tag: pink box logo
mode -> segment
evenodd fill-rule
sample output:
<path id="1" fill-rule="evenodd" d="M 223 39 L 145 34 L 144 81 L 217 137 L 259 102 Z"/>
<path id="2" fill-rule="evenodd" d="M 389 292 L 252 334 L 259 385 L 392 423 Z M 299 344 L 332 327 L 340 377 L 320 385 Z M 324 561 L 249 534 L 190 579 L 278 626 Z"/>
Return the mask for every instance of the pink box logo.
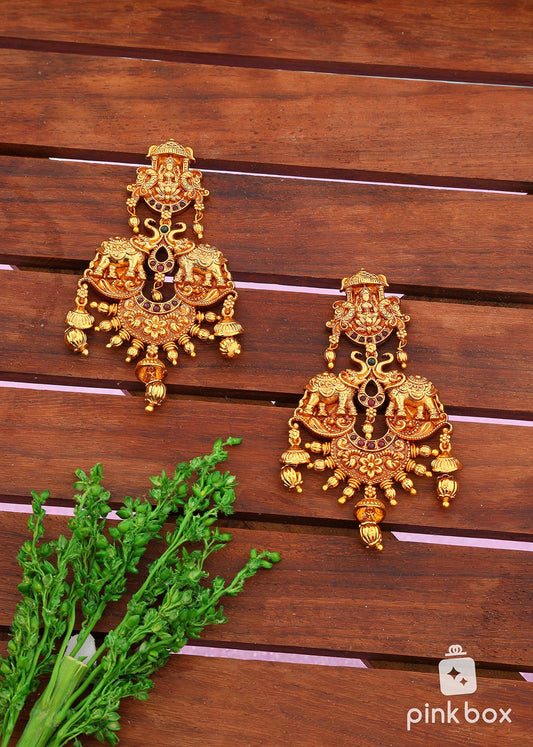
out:
<path id="1" fill-rule="evenodd" d="M 463 651 L 461 645 L 450 645 L 444 659 L 439 662 L 439 670 L 440 686 L 441 692 L 445 695 L 462 695 L 476 692 L 477 686 L 475 663 L 473 659 L 466 656 L 466 651 Z"/>

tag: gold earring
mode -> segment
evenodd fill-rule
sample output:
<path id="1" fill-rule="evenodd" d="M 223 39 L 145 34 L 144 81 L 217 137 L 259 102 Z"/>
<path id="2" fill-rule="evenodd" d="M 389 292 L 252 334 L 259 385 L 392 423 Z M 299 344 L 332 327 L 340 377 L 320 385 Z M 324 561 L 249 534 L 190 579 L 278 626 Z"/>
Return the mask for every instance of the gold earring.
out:
<path id="1" fill-rule="evenodd" d="M 324 356 L 329 370 L 333 368 L 340 337 L 343 332 L 351 342 L 364 347 L 365 359 L 355 350 L 350 357 L 357 367 L 341 371 L 338 375 L 328 371 L 314 376 L 306 385 L 304 394 L 289 422 L 289 449 L 282 454 L 281 478 L 284 486 L 302 492 L 301 464 L 318 471 L 329 469 L 334 471 L 323 486 L 324 490 L 346 483 L 338 502 L 343 504 L 364 486 L 364 497 L 355 504 L 354 514 L 359 523 L 360 536 L 365 546 L 383 550 L 380 524 L 385 515 L 385 505 L 378 497 L 378 487 L 392 506 L 397 504 L 395 482 L 410 494 L 417 493 L 409 473 L 430 477 L 437 472 L 437 494 L 446 509 L 457 492 L 457 481 L 452 474 L 461 468 L 461 462 L 451 454 L 452 427 L 431 381 L 420 375 L 406 375 L 397 369 L 387 370 L 396 357 L 388 352 L 380 361 L 377 349 L 395 330 L 398 341 L 396 359 L 402 369 L 407 366 L 407 354 L 404 349 L 407 339 L 406 325 L 411 318 L 401 312 L 399 298 L 384 296 L 384 289 L 388 284 L 385 276 L 362 270 L 355 275 L 343 279 L 341 287 L 347 298 L 333 303 L 334 317 L 326 324 L 331 330 L 328 347 Z M 300 424 L 324 440 L 301 444 Z M 439 449 L 417 443 L 425 440 L 441 428 Z M 376 420 L 380 411 L 384 418 L 383 433 L 375 436 Z M 426 465 L 414 461 L 419 457 L 433 457 L 430 471 Z M 360 431 L 356 430 L 356 421 L 362 413 L 364 419 Z M 309 452 L 320 455 L 313 463 Z"/>
<path id="2" fill-rule="evenodd" d="M 103 241 L 78 283 L 75 308 L 66 314 L 65 342 L 77 352 L 88 356 L 87 330 L 93 327 L 95 319 L 87 309 L 90 286 L 112 302 L 90 302 L 89 307 L 108 316 L 94 330 L 113 333 L 107 347 L 117 347 L 128 341 L 127 362 L 144 353 L 136 368 L 136 376 L 145 386 L 146 410 L 150 412 L 165 400 L 167 369 L 159 357 L 161 349 L 173 366 L 178 364 L 178 346 L 193 358 L 196 354 L 193 336 L 205 341 L 220 337 L 219 350 L 224 357 L 233 358 L 240 354 L 242 348 L 235 338 L 244 328 L 232 317 L 238 296 L 222 252 L 208 243 L 197 243 L 183 236 L 188 226 L 183 222 L 174 222 L 175 216 L 194 204 L 193 230 L 199 239 L 203 239 L 204 198 L 210 194 L 202 185 L 202 173 L 188 165 L 195 159 L 191 147 L 184 147 L 172 140 L 150 148 L 146 157 L 151 158 L 151 166 L 138 168 L 136 181 L 126 188 L 132 195 L 125 201 L 133 234 L 130 238 L 116 237 Z M 150 235 L 140 233 L 136 207 L 141 198 L 153 210 L 160 214 L 159 226 L 153 218 L 146 218 L 143 223 Z M 208 309 L 223 300 L 221 316 Z M 168 277 L 173 279 L 170 292 L 164 293 Z M 212 332 L 202 326 L 203 321 L 215 325 Z"/>

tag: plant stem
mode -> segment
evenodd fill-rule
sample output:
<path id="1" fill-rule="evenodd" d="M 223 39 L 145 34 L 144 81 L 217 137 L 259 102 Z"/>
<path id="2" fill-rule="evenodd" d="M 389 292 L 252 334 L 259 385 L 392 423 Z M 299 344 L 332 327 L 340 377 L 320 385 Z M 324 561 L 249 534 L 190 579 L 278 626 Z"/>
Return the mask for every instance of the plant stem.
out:
<path id="1" fill-rule="evenodd" d="M 65 716 L 65 703 L 87 673 L 87 667 L 82 661 L 66 656 L 61 663 L 55 681 L 49 684 L 31 711 L 28 722 L 21 737 L 17 743 L 17 747 L 45 747 Z"/>
<path id="2" fill-rule="evenodd" d="M 76 602 L 75 600 L 69 613 L 66 632 L 60 649 L 57 656 L 54 666 L 49 679 L 48 687 L 55 688 L 55 684 L 58 676 L 66 649 L 74 628 L 76 612 Z"/>

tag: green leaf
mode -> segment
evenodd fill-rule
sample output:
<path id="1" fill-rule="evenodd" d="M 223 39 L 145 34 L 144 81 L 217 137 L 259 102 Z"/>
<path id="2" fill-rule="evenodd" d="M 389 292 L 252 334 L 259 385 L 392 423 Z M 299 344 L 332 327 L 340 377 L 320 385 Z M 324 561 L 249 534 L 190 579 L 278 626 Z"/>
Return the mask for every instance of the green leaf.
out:
<path id="1" fill-rule="evenodd" d="M 242 442 L 242 438 L 240 437 L 228 437 L 228 438 L 223 445 L 233 446 L 234 445 L 238 445 Z"/>

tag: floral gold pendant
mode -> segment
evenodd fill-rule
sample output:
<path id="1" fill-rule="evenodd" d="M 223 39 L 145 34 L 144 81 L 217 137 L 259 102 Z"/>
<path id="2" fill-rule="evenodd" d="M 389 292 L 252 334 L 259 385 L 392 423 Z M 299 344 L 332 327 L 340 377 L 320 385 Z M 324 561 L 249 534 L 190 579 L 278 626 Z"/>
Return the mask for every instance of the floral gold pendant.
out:
<path id="1" fill-rule="evenodd" d="M 328 347 L 324 356 L 329 370 L 313 377 L 306 385 L 304 394 L 289 422 L 289 449 L 282 454 L 281 478 L 284 486 L 302 492 L 302 476 L 298 468 L 302 465 L 318 471 L 333 470 L 322 489 L 336 488 L 341 482 L 346 486 L 337 501 L 343 505 L 362 489 L 365 496 L 355 504 L 354 514 L 359 523 L 360 536 L 365 546 L 383 550 L 380 524 L 385 515 L 385 504 L 378 496 L 378 488 L 391 505 L 397 505 L 397 484 L 411 495 L 417 493 L 409 473 L 429 477 L 437 473 L 437 495 L 446 509 L 458 491 L 454 474 L 462 465 L 451 453 L 451 425 L 432 382 L 420 375 L 407 375 L 397 368 L 390 368 L 395 359 L 403 370 L 407 364 L 407 354 L 404 349 L 407 339 L 406 325 L 411 318 L 401 312 L 399 298 L 385 297 L 384 288 L 388 285 L 385 277 L 362 270 L 353 276 L 344 278 L 341 285 L 347 299 L 333 303 L 334 317 L 326 324 L 331 330 Z M 357 350 L 350 354 L 355 367 L 332 373 L 341 334 L 345 334 L 351 342 L 364 348 L 364 359 Z M 394 331 L 399 341 L 396 356 L 388 352 L 380 359 L 377 349 Z M 301 444 L 300 425 L 322 440 Z M 441 430 L 438 449 L 422 443 Z M 417 457 L 433 457 L 430 468 L 416 461 Z M 312 462 L 310 452 L 320 456 Z"/>
<path id="2" fill-rule="evenodd" d="M 233 317 L 237 293 L 222 252 L 208 243 L 198 243 L 185 236 L 187 224 L 174 219 L 194 203 L 193 231 L 199 239 L 203 239 L 204 198 L 210 194 L 202 185 L 202 173 L 188 165 L 194 158 L 192 149 L 170 140 L 148 150 L 151 166 L 138 168 L 136 182 L 126 187 L 131 194 L 126 203 L 133 235 L 129 238 L 115 237 L 104 240 L 78 283 L 75 308 L 66 314 L 65 342 L 77 352 L 88 356 L 87 331 L 93 327 L 95 319 L 86 306 L 108 316 L 94 330 L 113 333 L 106 347 L 118 347 L 128 342 L 126 362 L 141 357 L 136 366 L 136 376 L 145 386 L 146 410 L 150 412 L 165 400 L 167 369 L 159 356 L 164 355 L 173 365 L 177 365 L 180 347 L 193 358 L 196 354 L 193 338 L 208 340 L 219 338 L 219 349 L 224 357 L 233 358 L 240 354 L 242 348 L 236 338 L 244 329 Z M 150 217 L 144 220 L 145 234 L 140 232 L 136 209 L 140 199 L 161 216 L 158 222 Z M 108 300 L 89 302 L 89 290 L 94 290 Z M 209 309 L 222 301 L 221 315 Z M 203 321 L 214 326 L 212 331 L 202 325 Z"/>

